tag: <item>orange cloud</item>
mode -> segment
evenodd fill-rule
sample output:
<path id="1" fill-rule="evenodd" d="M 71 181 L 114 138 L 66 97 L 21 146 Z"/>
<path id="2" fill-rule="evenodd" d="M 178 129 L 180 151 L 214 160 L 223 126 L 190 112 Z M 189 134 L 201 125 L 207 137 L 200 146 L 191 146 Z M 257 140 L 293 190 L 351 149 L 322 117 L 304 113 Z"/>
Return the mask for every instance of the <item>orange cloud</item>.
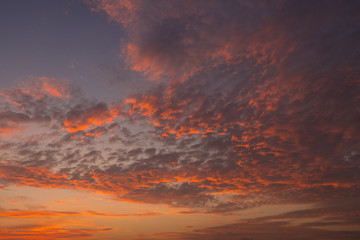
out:
<path id="1" fill-rule="evenodd" d="M 105 217 L 147 217 L 159 215 L 161 214 L 157 212 L 133 213 L 121 213 L 117 214 L 113 213 L 105 213 L 93 211 L 76 212 L 68 211 L 52 211 L 48 210 L 40 211 L 36 211 L 14 210 L 8 210 L 6 211 L 0 211 L 0 217 L 23 218 L 40 218 L 47 217 L 45 218 L 51 217 L 74 216 L 91 216 L 98 217 L 96 216 Z"/>
<path id="2" fill-rule="evenodd" d="M 50 226 L 38 226 L 40 227 L 16 228 L 4 229 L 0 229 L 0 239 L 24 239 L 29 240 L 33 239 L 40 240 L 66 239 L 83 239 L 93 237 L 97 233 L 106 232 L 112 230 L 111 228 L 103 229 L 93 229 L 85 228 L 87 229 L 75 228 L 61 228 Z"/>
<path id="3" fill-rule="evenodd" d="M 5 127 L 0 127 L 0 134 L 5 133 L 10 133 L 15 132 L 19 129 L 15 126 L 10 126 L 12 127 L 8 126 L 3 126 Z"/>
<path id="4" fill-rule="evenodd" d="M 68 112 L 65 119 L 64 124 L 65 129 L 69 132 L 75 132 L 88 129 L 107 124 L 112 123 L 114 118 L 118 116 L 118 112 L 117 108 L 109 109 L 107 105 L 102 103 L 95 104 L 97 105 L 75 108 Z"/>
<path id="5" fill-rule="evenodd" d="M 104 11 L 107 15 L 111 21 L 114 21 L 123 25 L 126 27 L 130 27 L 131 25 L 134 21 L 137 16 L 137 11 L 140 10 L 138 4 L 134 2 L 129 0 L 117 1 L 116 2 L 109 0 L 93 0 L 91 1 L 86 1 L 87 3 L 91 5 L 93 11 Z"/>
<path id="6" fill-rule="evenodd" d="M 41 86 L 42 93 L 43 92 L 53 97 L 55 97 L 65 99 L 70 97 L 71 91 L 70 85 L 68 81 L 61 79 L 60 80 L 55 78 L 43 77 L 41 77 L 38 79 Z"/>
<path id="7" fill-rule="evenodd" d="M 8 212 L 0 212 L 0 216 L 3 217 L 9 217 L 26 218 L 30 218 L 49 217 L 67 216 L 70 215 L 80 215 L 80 213 L 74 212 L 69 212 L 49 211 L 10 211 Z"/>

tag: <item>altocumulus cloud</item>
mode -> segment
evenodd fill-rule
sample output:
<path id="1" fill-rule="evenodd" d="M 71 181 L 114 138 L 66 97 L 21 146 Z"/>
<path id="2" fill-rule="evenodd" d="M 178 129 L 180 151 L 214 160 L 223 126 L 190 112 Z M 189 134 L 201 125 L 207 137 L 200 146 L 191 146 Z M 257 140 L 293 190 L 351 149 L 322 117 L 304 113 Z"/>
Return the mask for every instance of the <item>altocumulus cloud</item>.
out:
<path id="1" fill-rule="evenodd" d="M 360 180 L 360 88 L 359 49 L 355 44 L 360 41 L 360 7 L 357 1 L 320 1 L 314 2 L 284 1 L 276 3 L 265 1 L 125 1 L 95 0 L 86 2 L 94 10 L 104 13 L 127 33 L 120 54 L 130 70 L 155 83 L 151 89 L 128 96 L 117 103 L 107 103 L 87 98 L 67 82 L 46 78 L 37 90 L 18 87 L 2 91 L 0 134 L 4 135 L 13 129 L 26 124 L 41 124 L 49 129 L 47 134 L 34 134 L 32 141 L 24 143 L 9 140 L 3 144 L 0 173 L 2 186 L 23 185 L 41 187 L 86 189 L 109 194 L 120 200 L 150 203 L 159 203 L 174 207 L 187 207 L 188 213 L 229 214 L 235 211 L 264 205 L 306 203 L 320 203 L 315 212 L 297 212 L 276 216 L 272 219 L 257 219 L 253 221 L 197 230 L 192 233 L 161 233 L 155 236 L 138 236 L 144 239 L 218 239 L 220 235 L 230 239 L 260 239 L 275 233 L 308 232 L 308 239 L 353 239 L 359 235 L 357 231 L 337 232 L 330 236 L 326 230 L 311 228 L 325 223 L 291 225 L 287 218 L 312 217 L 335 219 L 339 225 L 345 222 L 350 225 L 359 224 L 359 219 L 351 215 L 349 209 L 336 210 L 346 202 L 351 202 L 352 210 L 359 210 Z M 292 239 L 300 239 L 294 233 Z"/>

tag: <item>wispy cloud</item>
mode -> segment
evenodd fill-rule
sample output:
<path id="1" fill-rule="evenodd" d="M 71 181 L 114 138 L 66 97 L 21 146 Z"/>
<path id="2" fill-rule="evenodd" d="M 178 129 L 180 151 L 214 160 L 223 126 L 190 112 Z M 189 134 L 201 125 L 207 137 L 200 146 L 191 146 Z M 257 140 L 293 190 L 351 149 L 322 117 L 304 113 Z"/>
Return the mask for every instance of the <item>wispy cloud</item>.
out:
<path id="1" fill-rule="evenodd" d="M 23 226 L 18 227 L 20 228 L 12 228 L 0 229 L 0 239 L 59 239 L 83 239 L 93 237 L 96 233 L 109 231 L 113 229 L 111 229 L 81 228 L 59 228 L 55 226 L 27 226 L 29 227 Z"/>

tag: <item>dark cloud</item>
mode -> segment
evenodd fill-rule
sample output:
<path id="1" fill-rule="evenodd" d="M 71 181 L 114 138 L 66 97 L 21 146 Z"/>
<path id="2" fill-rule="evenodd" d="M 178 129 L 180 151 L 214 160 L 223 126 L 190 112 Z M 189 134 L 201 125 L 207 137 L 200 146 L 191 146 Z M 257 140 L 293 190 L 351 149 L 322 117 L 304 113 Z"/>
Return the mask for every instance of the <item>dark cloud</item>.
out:
<path id="1" fill-rule="evenodd" d="M 79 131 L 84 130 L 108 123 L 112 123 L 112 119 L 113 117 L 106 103 L 96 103 L 93 105 L 78 105 L 74 106 L 71 110 L 67 112 L 64 123 L 64 127 L 70 132 L 75 132 Z"/>
<path id="2" fill-rule="evenodd" d="M 269 239 L 289 239 L 293 240 L 302 239 L 307 239 L 311 240 L 320 239 L 355 239 L 360 236 L 360 232 L 356 229 L 343 231 L 336 229 L 343 226 L 355 226 L 359 224 L 358 212 L 359 206 L 359 201 L 352 202 L 347 206 L 340 202 L 322 207 L 295 211 L 292 211 L 279 215 L 241 220 L 236 223 L 208 228 L 198 229 L 194 229 L 190 232 L 171 232 L 158 233 L 146 236 L 137 236 L 141 239 L 232 239 L 250 239 L 254 240 Z"/>
<path id="3" fill-rule="evenodd" d="M 165 144 L 189 147 L 209 152 L 216 151 L 221 158 L 202 157 L 188 154 L 201 163 L 195 176 L 201 176 L 202 167 L 212 174 L 221 173 L 220 182 L 237 171 L 239 178 L 247 179 L 248 183 L 235 184 L 234 188 L 243 187 L 249 191 L 253 188 L 260 188 L 264 193 L 273 190 L 284 195 L 293 195 L 293 201 L 298 201 L 295 192 L 299 192 L 305 202 L 321 198 L 315 192 L 322 188 L 323 196 L 333 193 L 333 197 L 338 196 L 338 192 L 346 192 L 350 189 L 357 189 L 358 163 L 345 161 L 359 145 L 358 131 L 359 113 L 358 108 L 359 102 L 358 51 L 348 48 L 359 39 L 359 26 L 356 22 L 358 7 L 353 1 L 344 4 L 340 2 L 309 4 L 289 1 L 275 4 L 255 2 L 229 3 L 210 2 L 200 11 L 191 11 L 199 8 L 197 4 L 183 1 L 175 12 L 165 3 L 164 9 L 171 9 L 164 14 L 146 15 L 157 11 L 151 8 L 143 8 L 143 1 L 132 5 L 135 15 L 125 23 L 118 19 L 116 11 L 110 15 L 111 19 L 123 23 L 132 35 L 129 43 L 134 52 L 129 52 L 133 69 L 151 75 L 179 76 L 179 71 L 171 68 L 180 68 L 187 64 L 196 69 L 191 75 L 181 74 L 181 82 L 172 81 L 149 92 L 132 96 L 126 101 L 128 112 L 132 117 L 146 118 L 156 129 L 156 133 L 162 135 Z M 197 139 L 197 144 L 192 145 L 180 138 Z M 184 169 L 190 167 L 190 157 L 182 161 Z M 146 29 L 137 26 L 147 18 Z M 115 4 L 112 9 L 123 11 L 122 4 L 120 8 Z M 219 28 L 224 34 L 214 34 Z M 190 51 L 193 55 L 187 56 Z"/>

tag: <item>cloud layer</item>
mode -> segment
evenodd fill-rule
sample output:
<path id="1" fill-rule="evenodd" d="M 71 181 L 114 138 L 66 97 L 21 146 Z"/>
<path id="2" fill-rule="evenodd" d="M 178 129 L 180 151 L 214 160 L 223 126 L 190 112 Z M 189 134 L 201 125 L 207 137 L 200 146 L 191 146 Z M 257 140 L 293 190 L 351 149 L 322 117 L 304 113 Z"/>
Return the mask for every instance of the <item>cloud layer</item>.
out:
<path id="1" fill-rule="evenodd" d="M 268 235 L 307 232 L 301 239 L 353 239 L 360 234 L 356 231 L 336 232 L 329 238 L 327 231 L 316 227 L 339 225 L 360 225 L 359 220 L 350 211 L 359 209 L 360 183 L 360 53 L 357 44 L 360 40 L 359 5 L 357 1 L 319 1 L 315 2 L 281 1 L 275 3 L 266 1 L 123 1 L 95 0 L 86 2 L 95 11 L 105 13 L 109 19 L 119 25 L 127 36 L 122 43 L 120 56 L 129 70 L 140 73 L 145 79 L 156 82 L 151 89 L 129 95 L 115 103 L 108 103 L 88 98 L 66 80 L 46 77 L 41 77 L 17 87 L 0 90 L 0 138 L 4 139 L 0 146 L 0 186 L 30 186 L 44 188 L 69 188 L 87 190 L 110 195 L 121 201 L 164 204 L 168 206 L 187 208 L 180 214 L 232 214 L 237 211 L 267 205 L 305 203 L 318 203 L 320 211 L 291 213 L 269 219 L 261 219 L 194 231 L 190 233 L 162 233 L 155 236 L 139 236 L 140 239 L 216 239 L 220 236 L 230 239 L 262 239 Z M 317 222 L 291 226 L 287 218 L 295 219 L 300 216 L 322 219 Z M 352 208 L 335 211 L 350 202 Z"/>

